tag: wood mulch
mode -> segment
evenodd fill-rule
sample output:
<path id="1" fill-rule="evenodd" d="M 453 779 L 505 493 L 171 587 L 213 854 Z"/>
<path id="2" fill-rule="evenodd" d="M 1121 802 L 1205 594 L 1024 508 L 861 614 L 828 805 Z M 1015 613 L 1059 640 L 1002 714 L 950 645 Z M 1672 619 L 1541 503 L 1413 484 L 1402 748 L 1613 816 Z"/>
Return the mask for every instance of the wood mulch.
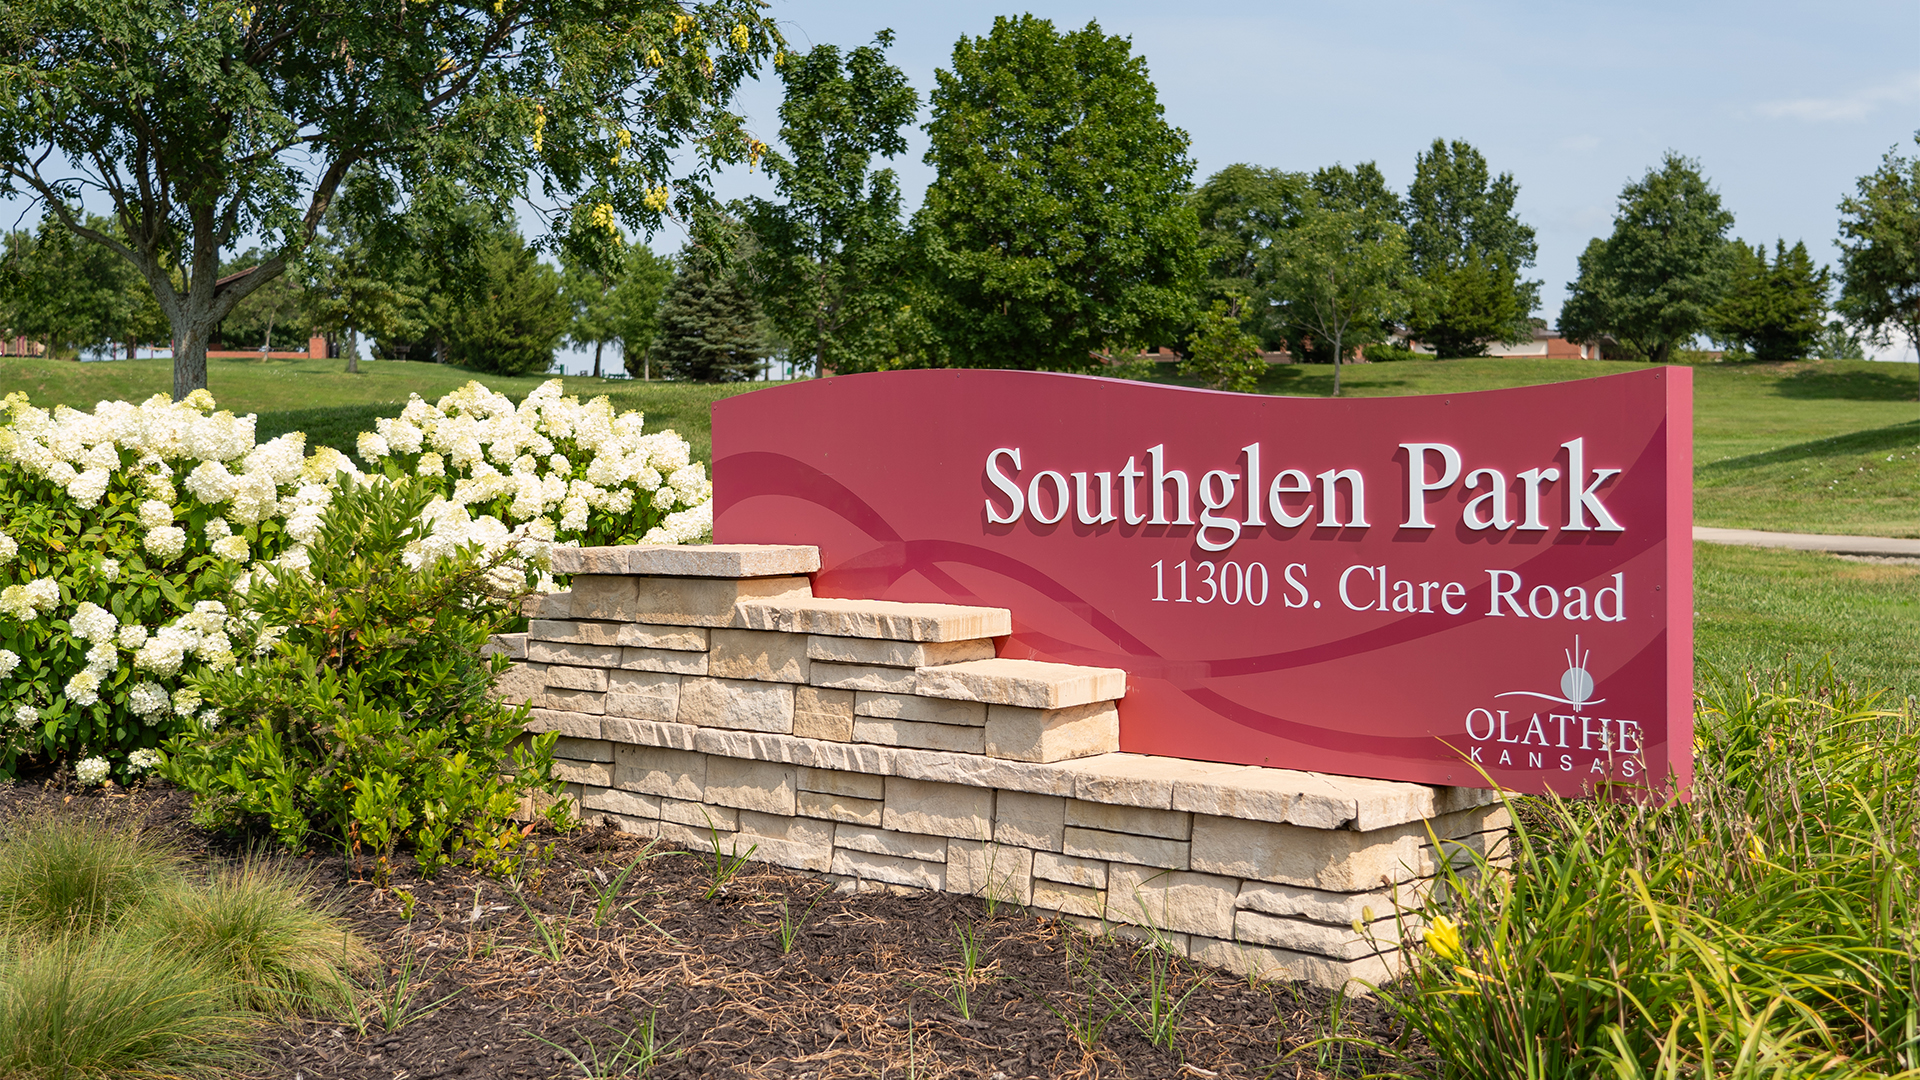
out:
<path id="1" fill-rule="evenodd" d="M 390 888 L 379 889 L 338 856 L 288 861 L 375 947 L 383 969 L 362 976 L 361 1023 L 307 1018 L 261 1030 L 255 1076 L 307 1080 L 400 1080 L 632 1076 L 641 1033 L 651 1026 L 656 1053 L 648 1078 L 836 1078 L 1275 1077 L 1281 1080 L 1366 1075 L 1391 1063 L 1328 1036 L 1395 1042 L 1396 1023 L 1374 1001 L 1292 984 L 1252 983 L 1131 942 L 1092 938 L 1076 926 L 977 899 L 921 892 L 840 892 L 820 878 L 749 862 L 717 890 L 712 856 L 659 850 L 614 830 L 537 835 L 547 853 L 512 882 L 456 870 L 423 881 L 405 858 Z M 0 786 L 0 822 L 34 813 L 75 814 L 144 826 L 198 864 L 234 857 L 236 846 L 192 825 L 187 794 L 164 786 L 107 792 L 18 784 Z M 1156 970 L 1171 987 L 1161 1000 L 1184 1002 L 1172 1016 L 1172 1049 L 1147 1038 Z M 970 934 L 978 950 L 968 977 L 961 940 Z M 599 900 L 640 859 L 604 910 Z M 783 949 L 782 920 L 798 927 Z"/>

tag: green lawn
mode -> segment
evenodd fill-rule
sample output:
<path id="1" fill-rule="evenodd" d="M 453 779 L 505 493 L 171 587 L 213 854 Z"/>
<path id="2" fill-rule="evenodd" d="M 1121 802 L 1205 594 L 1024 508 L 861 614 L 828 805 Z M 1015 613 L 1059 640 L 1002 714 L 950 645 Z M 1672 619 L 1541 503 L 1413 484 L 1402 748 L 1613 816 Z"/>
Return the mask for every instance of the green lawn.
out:
<path id="1" fill-rule="evenodd" d="M 1723 671 L 1772 669 L 1789 657 L 1813 661 L 1830 654 L 1837 673 L 1859 685 L 1890 688 L 1895 695 L 1920 699 L 1920 565 L 1877 564 L 1846 560 L 1827 554 L 1696 544 L 1696 661 L 1702 671 L 1712 666 Z"/>

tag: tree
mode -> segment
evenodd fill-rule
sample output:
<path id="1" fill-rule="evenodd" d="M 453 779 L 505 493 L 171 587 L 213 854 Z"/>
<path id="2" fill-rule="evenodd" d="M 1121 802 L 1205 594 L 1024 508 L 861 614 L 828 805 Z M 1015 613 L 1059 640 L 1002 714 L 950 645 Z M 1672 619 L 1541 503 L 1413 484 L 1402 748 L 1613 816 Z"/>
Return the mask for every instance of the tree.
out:
<path id="1" fill-rule="evenodd" d="M 901 129 L 913 120 L 920 101 L 901 71 L 884 59 L 893 34 L 882 30 L 872 43 L 845 55 L 832 45 L 820 45 L 782 66 L 781 140 L 787 151 L 767 154 L 767 169 L 783 202 L 749 199 L 741 216 L 758 241 L 753 265 L 756 290 L 768 320 L 790 344 L 790 356 L 809 358 L 815 372 L 873 370 L 897 353 L 890 329 L 903 292 L 900 276 L 904 239 L 898 182 L 891 168 L 869 172 L 874 155 L 890 158 L 907 148 Z"/>
<path id="2" fill-rule="evenodd" d="M 474 278 L 451 311 L 445 327 L 450 361 L 487 373 L 512 376 L 547 371 L 569 323 L 569 311 L 560 289 L 560 274 L 542 262 L 511 226 L 504 226 L 487 234 L 475 250 Z"/>
<path id="3" fill-rule="evenodd" d="M 1532 265 L 1537 251 L 1534 230 L 1519 221 L 1513 207 L 1519 190 L 1510 173 L 1491 178 L 1485 158 L 1467 142 L 1435 140 L 1428 152 L 1417 157 L 1415 178 L 1410 186 L 1404 212 L 1412 271 L 1421 280 L 1420 302 L 1412 306 L 1408 322 L 1411 337 L 1434 348 L 1442 357 L 1482 355 L 1487 341 L 1518 341 L 1531 336 L 1530 316 L 1539 299 L 1540 282 L 1524 280 L 1520 271 Z"/>
<path id="4" fill-rule="evenodd" d="M 1334 394 L 1340 394 L 1341 364 L 1353 350 L 1383 339 L 1408 308 L 1411 288 L 1405 229 L 1399 223 L 1400 203 L 1375 166 L 1368 162 L 1352 170 L 1337 166 L 1319 170 L 1308 184 L 1309 193 L 1265 254 L 1265 299 L 1270 316 L 1296 357 L 1325 357 L 1335 365 Z"/>
<path id="5" fill-rule="evenodd" d="M 1579 260 L 1579 278 L 1568 286 L 1569 294 L 1560 314 L 1560 332 L 1571 340 L 1595 340 L 1608 335 L 1656 363 L 1667 363 L 1673 350 L 1708 328 L 1727 279 L 1729 249 L 1725 236 L 1734 220 L 1700 172 L 1698 163 L 1669 151 L 1659 170 L 1651 170 L 1639 181 L 1628 183 L 1619 197 L 1612 236 L 1592 241 Z"/>
<path id="6" fill-rule="evenodd" d="M 672 277 L 671 265 L 640 244 L 625 249 L 615 262 L 600 271 L 575 259 L 563 264 L 562 293 L 572 313 L 566 338 L 577 347 L 594 346 L 593 377 L 601 377 L 604 345 L 619 344 L 626 355 L 624 365 L 629 373 L 639 377 L 645 370 L 646 354 L 657 332 L 657 309 L 662 294 Z"/>
<path id="7" fill-rule="evenodd" d="M 738 260 L 723 262 L 707 250 L 689 247 L 679 255 L 677 272 L 659 304 L 659 337 L 654 349 L 663 370 L 672 378 L 703 382 L 732 382 L 749 380 L 759 373 L 770 350 L 757 305 L 737 274 Z"/>
<path id="8" fill-rule="evenodd" d="M 938 71 L 926 161 L 938 171 L 913 222 L 925 275 L 924 310 L 940 363 L 977 367 L 1085 370 L 1099 365 L 1098 357 L 1131 353 L 1143 345 L 1174 340 L 1189 318 L 1199 274 L 1196 221 L 1187 197 L 1192 168 L 1185 133 L 1166 124 L 1145 64 L 1124 38 L 1106 36 L 1095 22 L 1062 36 L 1047 19 L 998 17 L 988 36 L 960 39 L 952 53 L 952 71 Z"/>
<path id="9" fill-rule="evenodd" d="M 1199 224 L 1199 244 L 1205 280 L 1202 301 L 1226 300 L 1229 312 L 1241 318 L 1266 348 L 1283 347 L 1284 335 L 1267 316 L 1269 252 L 1278 237 L 1298 215 L 1302 199 L 1312 194 L 1306 175 L 1236 163 L 1221 170 L 1196 189 L 1191 199 Z"/>
<path id="10" fill-rule="evenodd" d="M 1865 358 L 1861 334 L 1841 320 L 1835 319 L 1828 322 L 1815 344 L 1815 354 L 1822 358 L 1836 360 L 1861 360 Z"/>
<path id="11" fill-rule="evenodd" d="M 1889 150 L 1877 171 L 1857 180 L 1856 193 L 1841 202 L 1841 292 L 1836 308 L 1854 324 L 1867 329 L 1880 344 L 1890 344 L 1895 329 L 1905 334 L 1910 344 L 1920 351 L 1920 160 L 1901 157 L 1896 150 Z"/>
<path id="12" fill-rule="evenodd" d="M 82 351 L 131 340 L 140 328 L 142 305 L 131 270 L 106 250 L 82 240 L 45 216 L 33 233 L 15 233 L 14 254 L 7 279 L 0 283 L 9 299 L 9 322 L 12 332 L 47 342 L 48 354 L 78 357 Z M 111 221 L 90 215 L 85 219 L 89 226 L 110 232 L 116 229 Z"/>
<path id="13" fill-rule="evenodd" d="M 672 263 L 640 245 L 633 245 L 627 250 L 623 275 L 612 289 L 611 310 L 613 327 L 622 344 L 622 363 L 628 375 L 648 379 L 651 375 L 651 352 L 659 334 L 661 301 L 675 274 Z"/>
<path id="14" fill-rule="evenodd" d="M 1816 268 L 1802 242 L 1789 249 L 1779 240 L 1773 265 L 1769 267 L 1764 244 L 1750 249 L 1741 241 L 1736 241 L 1730 254 L 1727 286 L 1713 313 L 1713 334 L 1718 341 L 1764 361 L 1795 361 L 1812 354 L 1823 332 L 1831 274 L 1825 267 Z"/>
<path id="15" fill-rule="evenodd" d="M 1201 313 L 1188 342 L 1188 352 L 1177 368 L 1181 375 L 1198 378 L 1203 384 L 1214 389 L 1250 393 L 1257 391 L 1259 378 L 1267 369 L 1258 338 L 1244 329 L 1240 312 L 1246 308 L 1244 296 L 1215 299 L 1208 310 Z"/>
<path id="16" fill-rule="evenodd" d="M 214 328 L 245 296 L 282 274 L 316 233 L 344 178 L 358 166 L 388 174 L 414 198 L 443 198 L 456 186 L 505 213 L 536 175 L 555 244 L 606 245 L 616 218 L 654 229 L 669 210 L 690 218 L 707 206 L 709 173 L 717 162 L 755 157 L 762 149 L 727 108 L 735 90 L 782 41 L 756 0 L 643 0 L 617 5 L 588 0 L 498 0 L 490 4 L 369 5 L 348 3 L 144 4 L 126 0 L 14 0 L 0 14 L 0 193 L 38 199 L 60 225 L 126 259 L 144 277 L 174 330 L 176 397 L 206 384 L 205 347 Z M 258 237 L 267 256 L 250 275 L 220 282 L 221 254 L 246 235 Z M 83 190 L 110 200 L 121 235 L 89 225 L 80 207 Z"/>

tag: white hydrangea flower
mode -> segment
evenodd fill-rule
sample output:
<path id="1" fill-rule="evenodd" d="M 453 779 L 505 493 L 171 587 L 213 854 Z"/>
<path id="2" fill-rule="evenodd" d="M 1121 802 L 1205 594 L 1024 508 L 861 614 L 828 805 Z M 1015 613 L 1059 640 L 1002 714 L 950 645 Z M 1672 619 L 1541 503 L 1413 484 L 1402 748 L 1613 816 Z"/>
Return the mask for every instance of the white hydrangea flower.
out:
<path id="1" fill-rule="evenodd" d="M 117 669 L 119 661 L 117 649 L 113 641 L 109 640 L 92 645 L 86 652 L 88 663 L 86 670 L 93 672 L 103 678 Z"/>
<path id="2" fill-rule="evenodd" d="M 230 535 L 214 541 L 211 546 L 211 550 L 215 555 L 230 561 L 243 562 L 249 557 L 249 547 L 245 535 Z"/>
<path id="3" fill-rule="evenodd" d="M 141 748 L 133 751 L 128 754 L 126 765 L 129 774 L 138 774 L 150 771 L 158 767 L 161 762 L 161 755 L 157 750 L 149 748 Z"/>
<path id="4" fill-rule="evenodd" d="M 204 527 L 204 534 L 209 541 L 217 540 L 231 535 L 232 531 L 227 521 L 221 517 L 215 517 L 210 519 Z"/>
<path id="5" fill-rule="evenodd" d="M 51 612 L 59 603 L 59 586 L 52 578 L 38 578 L 23 584 L 8 586 L 0 590 L 0 614 L 22 621 L 31 621 Z"/>
<path id="6" fill-rule="evenodd" d="M 217 710 L 209 708 L 202 711 L 199 715 L 199 719 L 205 730 L 210 732 L 219 727 L 221 722 L 221 718 Z"/>
<path id="7" fill-rule="evenodd" d="M 89 668 L 75 674 L 67 682 L 64 688 L 66 696 L 71 703 L 83 707 L 92 706 L 99 701 L 98 690 L 101 680 L 100 675 Z"/>
<path id="8" fill-rule="evenodd" d="M 20 662 L 20 657 L 10 650 L 0 649 L 0 678 L 4 678 L 10 675 L 18 666 Z"/>
<path id="9" fill-rule="evenodd" d="M 103 577 L 107 582 L 111 583 L 117 580 L 121 569 L 121 564 L 119 560 L 108 557 L 103 557 L 100 568 Z"/>
<path id="10" fill-rule="evenodd" d="M 90 602 L 82 601 L 69 620 L 69 625 L 75 636 L 90 643 L 111 642 L 118 629 L 118 619 L 110 612 Z"/>
<path id="11" fill-rule="evenodd" d="M 184 529 L 169 525 L 151 529 L 143 539 L 143 547 L 147 552 L 163 562 L 170 562 L 178 557 L 184 552 L 186 544 L 186 535 Z"/>
<path id="12" fill-rule="evenodd" d="M 104 757 L 93 756 L 83 759 L 75 765 L 75 777 L 84 786 L 96 786 L 105 781 L 110 773 L 110 766 Z"/>
<path id="13" fill-rule="evenodd" d="M 191 471 L 184 484 L 187 491 L 202 503 L 216 504 L 230 501 L 234 495 L 236 478 L 220 460 L 205 460 Z"/>
<path id="14" fill-rule="evenodd" d="M 444 476 L 446 471 L 445 462 L 441 454 L 434 452 L 427 452 L 421 456 L 416 469 L 418 475 L 425 477 L 435 477 Z"/>
<path id="15" fill-rule="evenodd" d="M 128 693 L 128 708 L 138 716 L 149 717 L 168 711 L 171 706 L 170 698 L 165 688 L 151 681 L 145 681 L 134 685 Z"/>
<path id="16" fill-rule="evenodd" d="M 149 530 L 171 525 L 174 518 L 174 511 L 168 503 L 157 499 L 148 499 L 140 504 L 137 515 L 142 527 Z"/>
<path id="17" fill-rule="evenodd" d="M 172 697 L 172 708 L 176 716 L 183 718 L 191 717 L 202 704 L 202 698 L 198 692 L 190 688 L 182 688 L 174 693 Z"/>
<path id="18" fill-rule="evenodd" d="M 146 627 L 137 623 L 130 623 L 122 626 L 118 632 L 117 641 L 121 648 L 129 650 L 137 650 L 144 645 L 149 636 Z"/>
<path id="19" fill-rule="evenodd" d="M 21 704 L 13 711 L 12 720 L 17 727 L 24 730 L 39 722 L 41 714 L 38 708 L 30 704 Z"/>
<path id="20" fill-rule="evenodd" d="M 18 545 L 14 538 L 0 530 L 0 565 L 11 561 L 18 555 Z"/>
<path id="21" fill-rule="evenodd" d="M 357 436 L 356 447 L 358 455 L 362 460 L 372 463 L 389 456 L 389 448 L 385 439 L 376 432 L 362 432 Z"/>
<path id="22" fill-rule="evenodd" d="M 136 653 L 133 663 L 135 668 L 152 672 L 164 678 L 170 677 L 178 673 L 184 660 L 189 642 L 171 627 L 163 627 L 159 632 L 150 637 Z"/>

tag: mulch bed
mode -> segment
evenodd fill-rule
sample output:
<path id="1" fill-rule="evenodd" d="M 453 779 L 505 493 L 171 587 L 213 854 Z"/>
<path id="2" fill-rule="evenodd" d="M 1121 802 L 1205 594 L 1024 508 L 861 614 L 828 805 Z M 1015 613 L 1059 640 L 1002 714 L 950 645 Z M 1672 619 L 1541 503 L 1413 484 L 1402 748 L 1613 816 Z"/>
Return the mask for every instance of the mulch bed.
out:
<path id="1" fill-rule="evenodd" d="M 548 852 L 520 874 L 518 897 L 510 882 L 453 869 L 424 881 L 405 858 L 384 890 L 336 856 L 291 860 L 374 947 L 386 970 L 366 976 L 362 1023 L 303 1019 L 261 1032 L 257 1076 L 309 1080 L 621 1076 L 619 1050 L 637 1028 L 651 1022 L 660 1053 L 648 1076 L 658 1078 L 1025 1077 L 1360 1076 L 1388 1064 L 1349 1046 L 1313 1043 L 1334 1034 L 1392 1042 L 1399 1032 L 1391 1018 L 1369 998 L 1336 1001 L 1327 991 L 1291 984 L 1255 984 L 1128 942 L 1092 938 L 1075 926 L 970 898 L 931 893 L 839 892 L 823 879 L 749 862 L 709 898 L 716 875 L 712 856 L 655 850 L 633 837 L 603 828 L 537 836 Z M 191 824 L 187 794 L 167 787 L 103 792 L 17 784 L 0 787 L 0 821 L 44 811 L 141 823 L 198 863 L 233 857 L 234 848 Z M 1175 1019 L 1174 1050 L 1151 1043 L 1141 1030 L 1155 966 L 1173 969 L 1171 998 L 1186 998 Z M 961 1009 L 962 933 L 974 935 L 979 957 Z M 644 852 L 654 855 L 633 871 L 597 926 L 598 898 Z M 1088 1027 L 1112 1013 L 1097 1037 L 1084 1046 L 1068 1026 Z M 782 914 L 800 927 L 788 952 L 781 943 Z"/>

